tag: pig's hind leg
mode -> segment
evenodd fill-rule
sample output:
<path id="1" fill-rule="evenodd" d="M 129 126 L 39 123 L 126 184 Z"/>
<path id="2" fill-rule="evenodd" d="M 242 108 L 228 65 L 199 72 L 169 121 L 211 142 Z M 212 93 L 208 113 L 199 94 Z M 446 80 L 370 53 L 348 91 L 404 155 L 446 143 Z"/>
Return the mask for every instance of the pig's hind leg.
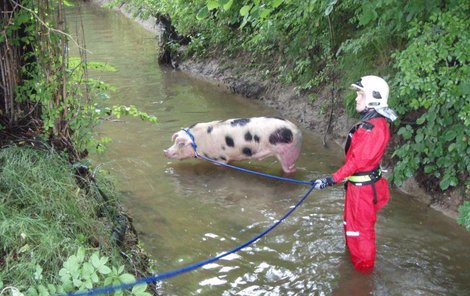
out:
<path id="1" fill-rule="evenodd" d="M 296 170 L 295 163 L 298 158 L 300 154 L 300 150 L 298 147 L 294 146 L 288 146 L 286 145 L 281 148 L 276 155 L 276 156 L 280 162 L 282 167 L 282 170 L 286 173 L 290 174 L 295 172 Z"/>

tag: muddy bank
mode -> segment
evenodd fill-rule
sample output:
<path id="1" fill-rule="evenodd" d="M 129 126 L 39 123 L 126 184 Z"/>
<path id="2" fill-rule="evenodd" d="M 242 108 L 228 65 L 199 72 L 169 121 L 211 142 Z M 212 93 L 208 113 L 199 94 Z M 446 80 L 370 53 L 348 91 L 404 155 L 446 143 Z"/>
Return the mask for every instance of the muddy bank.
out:
<path id="1" fill-rule="evenodd" d="M 180 60 L 175 56 L 172 65 L 180 70 L 213 83 L 226 87 L 233 92 L 258 101 L 270 108 L 278 110 L 280 116 L 294 120 L 300 125 L 320 135 L 325 145 L 338 145 L 342 146 L 346 138 L 347 132 L 356 119 L 349 117 L 344 110 L 343 101 L 344 94 L 340 92 L 333 92 L 329 89 L 324 89 L 318 92 L 314 101 L 310 100 L 308 94 L 300 94 L 294 86 L 281 85 L 272 79 L 265 78 L 257 71 L 248 67 L 249 63 L 241 58 L 235 60 L 231 58 L 217 57 L 204 60 Z M 463 203 L 465 196 L 464 188 L 457 189 L 450 192 L 430 192 L 413 177 L 397 189 L 403 192 L 417 198 L 431 207 L 453 218 L 458 216 L 458 207 Z M 139 17 L 139 11 L 124 3 L 114 8 L 155 34 L 157 44 L 161 45 L 164 38 L 163 33 L 166 27 L 155 18 L 143 19 Z M 390 158 L 392 151 L 389 147 L 382 166 L 390 173 L 393 169 L 393 162 Z M 107 4 L 110 0 L 92 0 L 92 2 L 101 5 Z M 179 50 L 184 52 L 184 46 Z"/>

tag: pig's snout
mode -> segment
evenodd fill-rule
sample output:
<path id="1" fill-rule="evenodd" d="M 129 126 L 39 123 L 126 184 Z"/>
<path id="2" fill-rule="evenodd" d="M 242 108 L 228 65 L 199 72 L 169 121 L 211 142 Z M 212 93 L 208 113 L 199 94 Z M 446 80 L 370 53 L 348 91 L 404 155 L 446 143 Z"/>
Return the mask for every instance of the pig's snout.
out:
<path id="1" fill-rule="evenodd" d="M 170 153 L 168 149 L 164 149 L 166 150 L 163 150 L 163 152 L 165 156 L 165 157 L 170 158 Z"/>
<path id="2" fill-rule="evenodd" d="M 169 148 L 164 150 L 163 150 L 165 157 L 169 159 L 178 159 L 180 158 L 179 153 L 178 151 L 171 148 Z"/>

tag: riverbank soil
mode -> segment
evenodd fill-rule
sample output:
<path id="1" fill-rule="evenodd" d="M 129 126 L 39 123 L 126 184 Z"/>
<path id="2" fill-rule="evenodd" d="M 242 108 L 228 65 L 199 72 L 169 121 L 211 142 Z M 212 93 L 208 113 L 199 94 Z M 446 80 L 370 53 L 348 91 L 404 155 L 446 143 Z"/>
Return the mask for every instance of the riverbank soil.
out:
<path id="1" fill-rule="evenodd" d="M 295 86 L 283 85 L 277 82 L 272 78 L 266 78 L 258 71 L 250 67 L 251 62 L 247 56 L 225 57 L 221 51 L 201 60 L 190 59 L 182 60 L 174 56 L 168 66 L 174 68 L 176 64 L 178 69 L 213 83 L 227 87 L 230 91 L 260 102 L 270 108 L 278 110 L 280 116 L 295 120 L 304 127 L 322 136 L 324 145 L 343 145 L 348 131 L 357 119 L 351 118 L 346 114 L 343 103 L 344 92 L 338 91 L 332 91 L 331 86 L 315 90 L 310 93 L 300 93 Z M 401 186 L 398 189 L 426 203 L 431 207 L 453 218 L 457 217 L 459 207 L 466 200 L 465 193 L 465 188 L 461 187 L 446 192 L 436 191 L 435 184 L 428 178 L 419 175 L 411 178 Z M 116 8 L 128 17 L 132 18 L 146 29 L 155 33 L 159 41 L 164 40 L 161 29 L 165 24 L 160 24 L 156 18 L 151 18 L 144 20 L 132 13 L 132 8 L 124 4 Z M 385 170 L 392 171 L 394 161 L 391 157 L 394 145 L 400 145 L 396 140 L 390 144 L 382 165 Z M 107 0 L 93 0 L 100 5 L 106 4 Z M 182 45 L 179 56 L 184 56 L 184 47 Z M 336 89 L 348 89 L 342 85 Z M 313 93 L 315 100 L 310 99 Z"/>

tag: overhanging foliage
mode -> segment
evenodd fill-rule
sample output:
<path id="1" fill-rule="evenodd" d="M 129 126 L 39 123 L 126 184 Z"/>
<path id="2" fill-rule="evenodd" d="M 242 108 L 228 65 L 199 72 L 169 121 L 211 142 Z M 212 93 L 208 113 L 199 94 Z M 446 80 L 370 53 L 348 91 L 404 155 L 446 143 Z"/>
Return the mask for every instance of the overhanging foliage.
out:
<path id="1" fill-rule="evenodd" d="M 402 123 L 398 133 L 405 142 L 393 154 L 399 158 L 395 171 L 395 180 L 399 182 L 413 175 L 420 170 L 426 174 L 431 174 L 439 180 L 439 186 L 443 190 L 463 182 L 470 186 L 468 178 L 470 169 L 470 23 L 467 18 L 470 13 L 470 3 L 463 3 L 447 11 L 434 12 L 427 22 L 414 21 L 408 31 L 409 44 L 405 50 L 398 52 L 394 55 L 398 72 L 395 79 L 397 93 L 395 106 L 405 119 L 411 112 L 414 117 L 407 117 L 412 121 Z"/>

